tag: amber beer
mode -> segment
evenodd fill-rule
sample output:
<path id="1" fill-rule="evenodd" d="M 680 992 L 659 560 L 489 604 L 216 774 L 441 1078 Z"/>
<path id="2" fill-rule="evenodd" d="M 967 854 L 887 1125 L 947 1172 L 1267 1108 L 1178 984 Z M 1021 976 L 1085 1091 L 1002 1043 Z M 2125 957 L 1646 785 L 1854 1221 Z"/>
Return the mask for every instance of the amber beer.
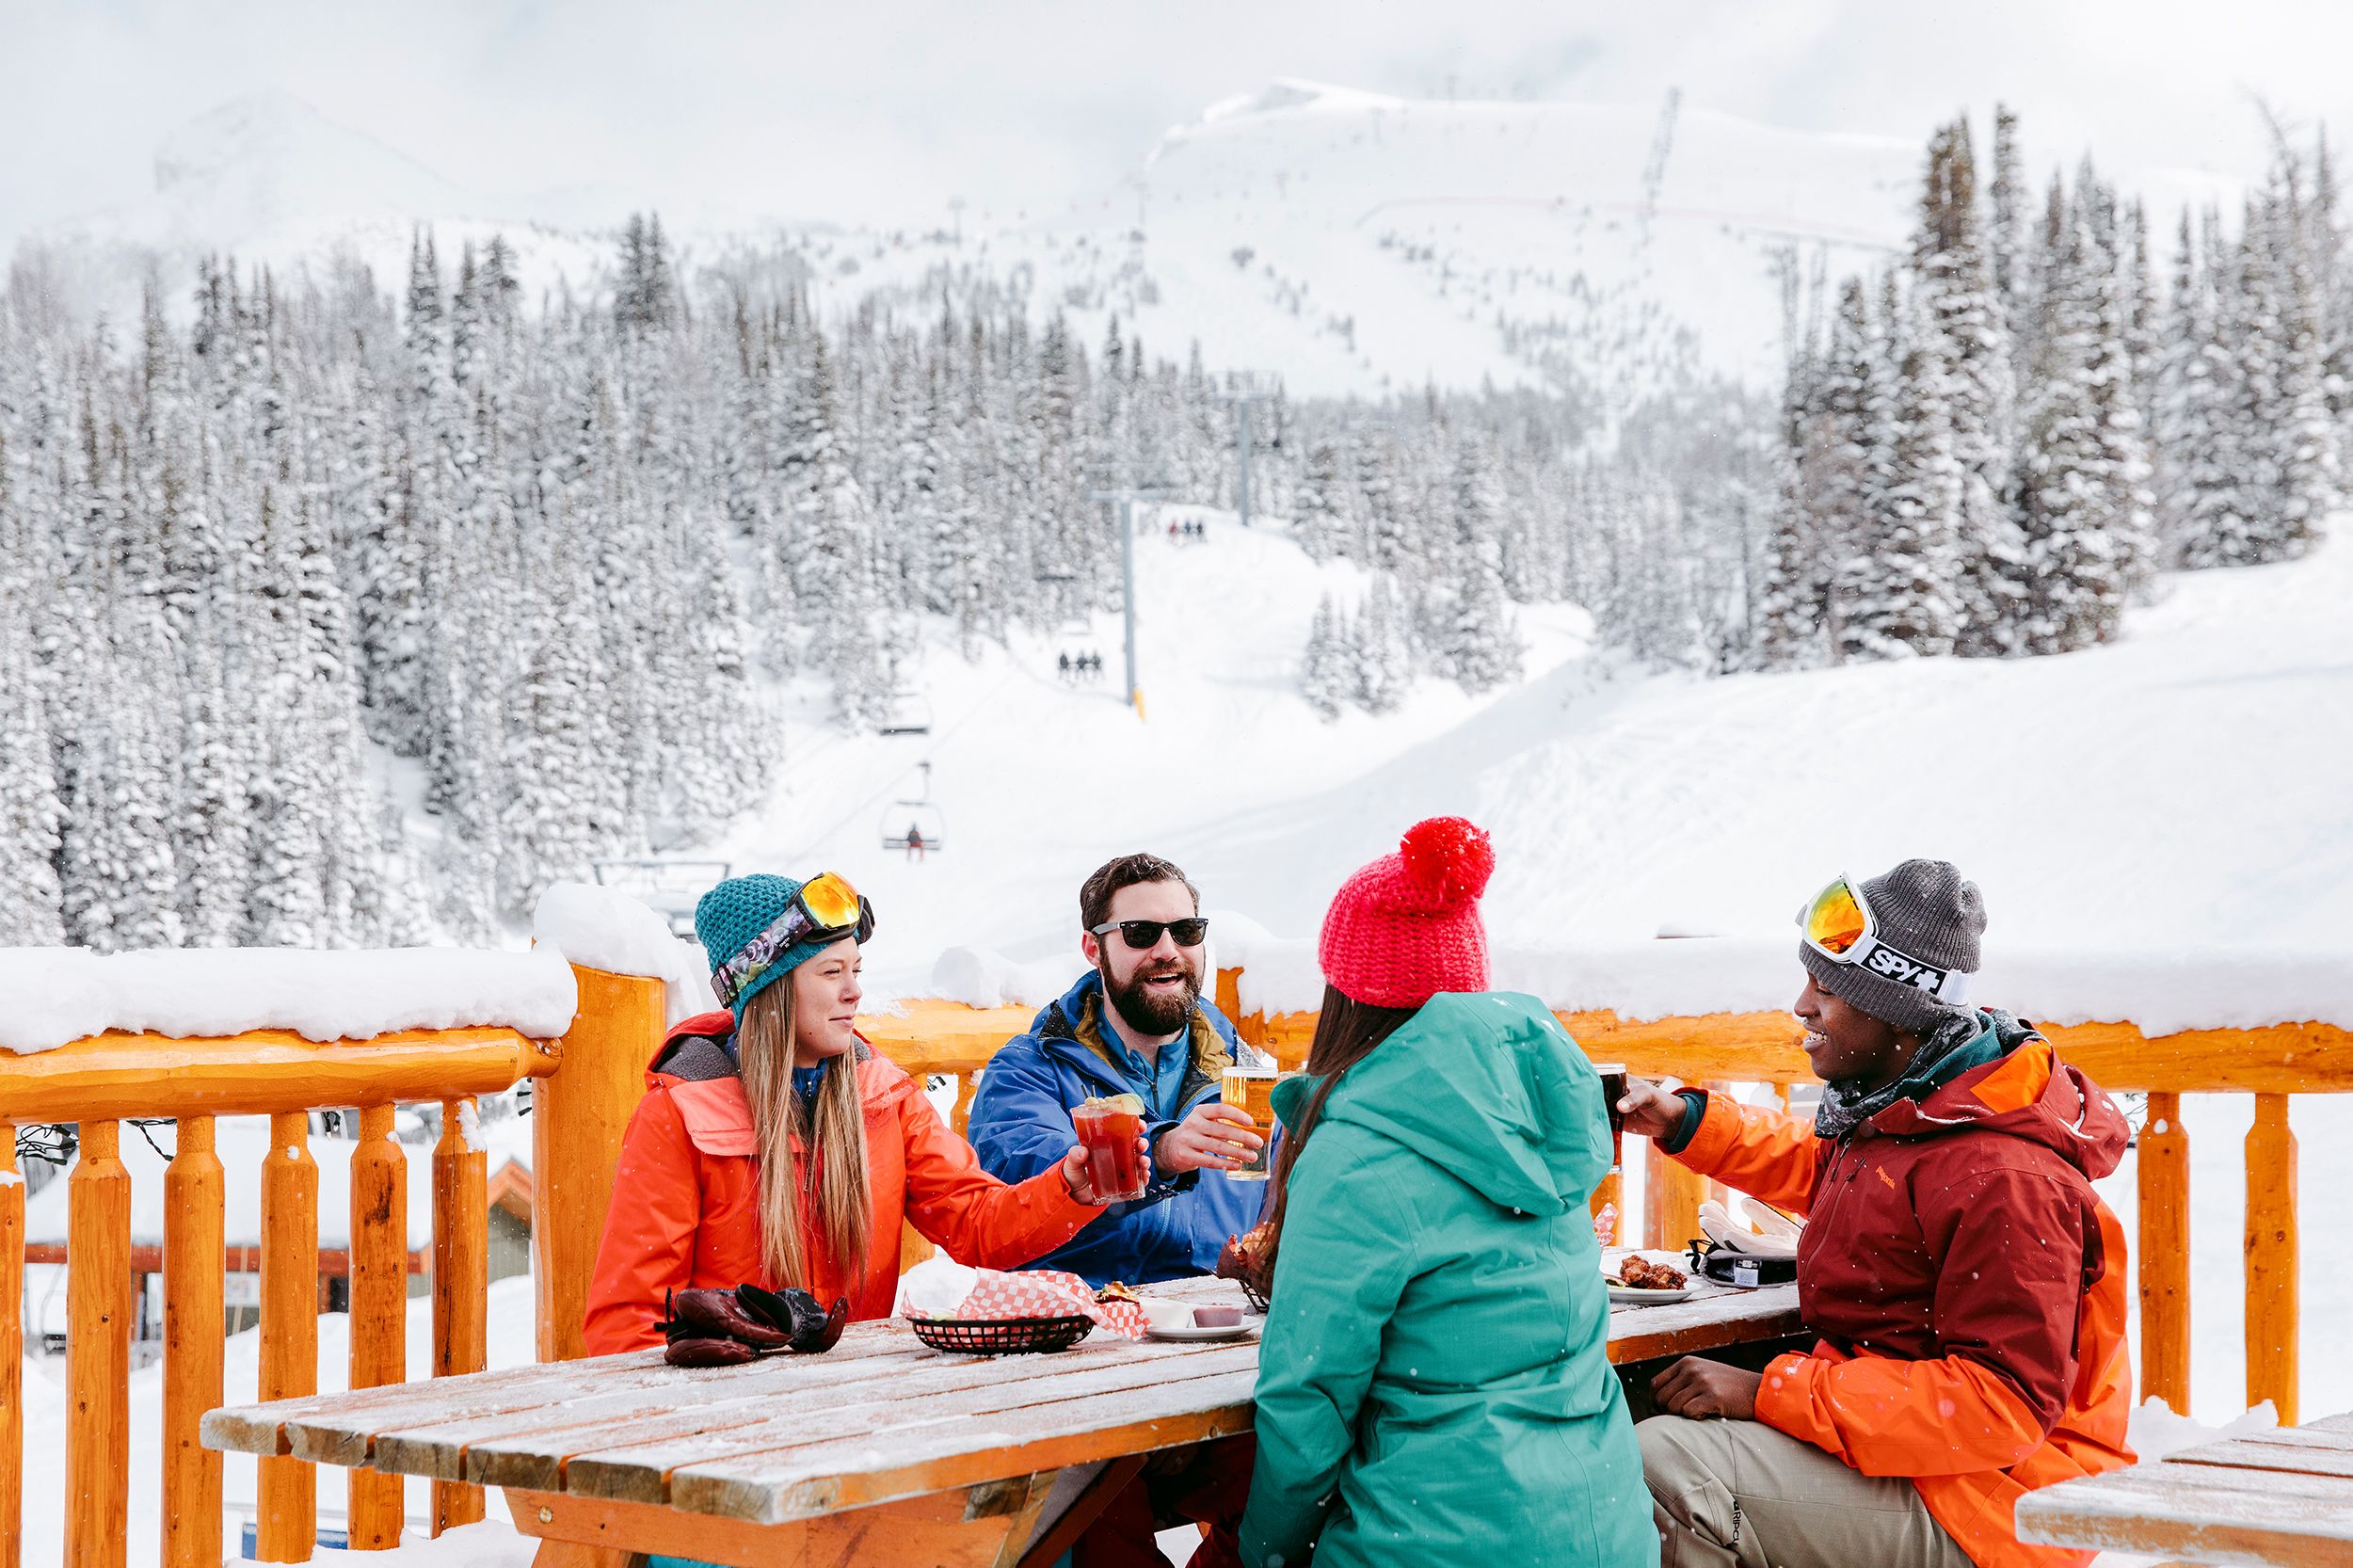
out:
<path id="1" fill-rule="evenodd" d="M 1275 1118 L 1271 1103 L 1272 1089 L 1285 1075 L 1276 1068 L 1235 1064 L 1225 1069 L 1222 1084 L 1222 1100 L 1225 1105 L 1244 1111 L 1264 1141 L 1255 1159 L 1247 1165 L 1225 1172 L 1230 1180 L 1267 1180 L 1271 1173 Z"/>

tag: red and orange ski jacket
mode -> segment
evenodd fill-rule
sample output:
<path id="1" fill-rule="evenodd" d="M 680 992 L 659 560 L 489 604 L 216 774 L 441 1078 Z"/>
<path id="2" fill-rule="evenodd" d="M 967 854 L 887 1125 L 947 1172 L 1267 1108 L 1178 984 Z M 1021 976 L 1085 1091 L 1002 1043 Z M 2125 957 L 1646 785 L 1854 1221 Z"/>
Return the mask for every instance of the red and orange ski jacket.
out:
<path id="1" fill-rule="evenodd" d="M 584 1335 L 590 1354 L 604 1354 L 659 1344 L 666 1290 L 693 1287 L 772 1286 L 761 1262 L 757 1149 L 748 1100 L 723 1045 L 735 1025 L 730 1014 L 697 1015 L 673 1029 L 647 1072 L 648 1089 L 626 1131 L 589 1298 Z M 855 1320 L 888 1317 L 895 1302 L 902 1220 L 960 1262 L 982 1268 L 1013 1268 L 1066 1241 L 1103 1209 L 1073 1199 L 1057 1166 L 1011 1187 L 984 1172 L 968 1144 L 944 1124 L 920 1086 L 889 1060 L 861 1048 L 856 1065 L 866 1125 L 872 1241 L 863 1270 L 853 1279 L 831 1255 L 810 1213 L 800 1217 L 814 1276 L 808 1287 L 824 1302 L 846 1294 Z M 792 1157 L 806 1158 L 798 1138 Z"/>
<path id="2" fill-rule="evenodd" d="M 2127 1124 L 2108 1096 L 2031 1034 L 2003 1057 L 1963 1074 L 1920 1101 L 1897 1100 L 1838 1141 L 1817 1137 L 1811 1122 L 1713 1095 L 1677 1160 L 1689 1168 L 1808 1218 L 1798 1254 L 1801 1313 L 1819 1341 L 1810 1353 L 1781 1355 L 1766 1368 L 1756 1418 L 1825 1449 L 1864 1474 L 1912 1478 L 1931 1513 L 1980 1568 L 2079 1568 L 2093 1554 L 2022 1544 L 2013 1533 L 2013 1505 L 2027 1491 L 2131 1464 L 2125 1431 L 2131 1405 L 2124 1233 L 2089 1183 L 2114 1170 L 2128 1141 Z"/>

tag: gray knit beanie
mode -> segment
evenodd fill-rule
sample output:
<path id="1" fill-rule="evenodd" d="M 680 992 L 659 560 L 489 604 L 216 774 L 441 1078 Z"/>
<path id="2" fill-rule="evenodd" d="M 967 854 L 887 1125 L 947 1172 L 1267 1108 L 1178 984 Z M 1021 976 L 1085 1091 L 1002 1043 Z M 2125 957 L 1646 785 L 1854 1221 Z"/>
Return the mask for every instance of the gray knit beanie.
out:
<path id="1" fill-rule="evenodd" d="M 1913 960 L 1949 970 L 1975 974 L 1980 964 L 1980 940 L 1986 922 L 1980 892 L 1947 861 L 1912 858 L 1881 876 L 1864 881 L 1859 888 L 1874 917 L 1876 938 Z M 1968 1007 L 1857 966 L 1834 961 L 1801 941 L 1800 959 L 1822 988 L 1905 1033 L 1924 1035 Z"/>

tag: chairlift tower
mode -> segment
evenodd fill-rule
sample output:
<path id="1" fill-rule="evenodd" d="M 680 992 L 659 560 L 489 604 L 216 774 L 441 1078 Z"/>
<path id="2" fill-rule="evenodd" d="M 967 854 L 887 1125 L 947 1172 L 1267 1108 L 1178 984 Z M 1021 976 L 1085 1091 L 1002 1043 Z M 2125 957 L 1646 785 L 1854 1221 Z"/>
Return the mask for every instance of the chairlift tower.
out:
<path id="1" fill-rule="evenodd" d="M 1163 492 L 1158 486 L 1140 488 L 1116 488 L 1092 491 L 1093 501 L 1118 504 L 1119 526 L 1122 551 L 1124 646 L 1127 700 L 1141 718 L 1144 714 L 1137 667 L 1133 508 L 1136 502 L 1158 500 Z"/>
<path id="2" fill-rule="evenodd" d="M 1238 510 L 1241 526 L 1248 527 L 1251 520 L 1251 460 L 1253 429 L 1251 410 L 1255 404 L 1271 400 L 1276 395 L 1273 389 L 1258 385 L 1253 377 L 1237 375 L 1228 377 L 1228 389 L 1219 397 L 1234 408 L 1237 419 L 1238 487 Z"/>

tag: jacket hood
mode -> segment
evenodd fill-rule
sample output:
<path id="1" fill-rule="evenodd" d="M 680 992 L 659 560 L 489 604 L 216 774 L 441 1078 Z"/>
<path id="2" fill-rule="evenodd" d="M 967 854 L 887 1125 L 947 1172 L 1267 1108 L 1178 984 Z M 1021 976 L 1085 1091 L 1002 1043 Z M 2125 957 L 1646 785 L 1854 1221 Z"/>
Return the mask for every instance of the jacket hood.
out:
<path id="1" fill-rule="evenodd" d="M 1609 1166 L 1610 1144 L 1598 1076 L 1548 1011 L 1533 997 L 1508 993 L 1448 993 L 1435 997 L 1346 1076 L 1324 1107 L 1324 1119 L 1348 1122 L 1392 1138 L 1505 1209 L 1556 1215 L 1581 1206 Z M 1274 1107 L 1293 1126 L 1316 1081 L 1304 1076 L 1277 1087 Z"/>
<path id="2" fill-rule="evenodd" d="M 1033 1018 L 1029 1032 L 1047 1050 L 1086 1069 L 1087 1075 L 1115 1093 L 1128 1087 L 1110 1059 L 1080 1036 L 1091 999 L 1100 999 L 1104 985 L 1099 971 L 1088 969 L 1061 998 L 1040 1009 Z M 1214 1060 L 1221 1050 L 1226 1063 L 1236 1059 L 1239 1038 L 1230 1021 L 1205 997 L 1195 1003 L 1191 1029 L 1194 1070 L 1220 1071 L 1225 1063 Z"/>
<path id="3" fill-rule="evenodd" d="M 2006 1050 L 1999 1059 L 1966 1072 L 1920 1101 L 1900 1100 L 1871 1117 L 1867 1125 L 1875 1131 L 1895 1136 L 1928 1137 L 1973 1128 L 2001 1132 L 2044 1145 L 2095 1181 L 2114 1172 L 2129 1141 L 2129 1124 L 2109 1096 L 2077 1068 L 2058 1061 L 2048 1041 L 2003 1015 L 1992 1015 L 1987 1031 L 2001 1031 Z"/>

